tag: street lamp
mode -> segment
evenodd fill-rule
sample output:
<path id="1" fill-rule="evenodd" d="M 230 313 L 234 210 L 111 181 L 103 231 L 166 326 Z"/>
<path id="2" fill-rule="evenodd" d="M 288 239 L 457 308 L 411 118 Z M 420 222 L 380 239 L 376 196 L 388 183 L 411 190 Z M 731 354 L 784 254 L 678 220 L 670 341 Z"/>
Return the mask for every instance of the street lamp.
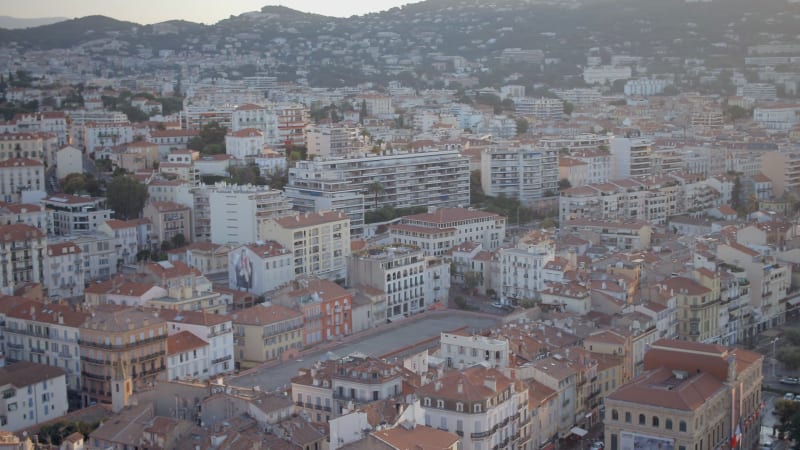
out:
<path id="1" fill-rule="evenodd" d="M 778 337 L 774 337 L 772 341 L 772 376 L 774 379 L 775 375 L 776 357 L 776 343 L 779 339 Z"/>

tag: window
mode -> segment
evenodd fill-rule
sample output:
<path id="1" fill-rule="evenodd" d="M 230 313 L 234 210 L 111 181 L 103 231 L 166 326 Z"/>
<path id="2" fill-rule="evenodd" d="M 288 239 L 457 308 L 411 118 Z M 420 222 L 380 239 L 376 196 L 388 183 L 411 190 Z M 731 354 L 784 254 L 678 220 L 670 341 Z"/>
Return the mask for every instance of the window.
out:
<path id="1" fill-rule="evenodd" d="M 659 418 L 657 416 L 653 416 L 652 419 L 652 426 L 654 427 L 658 427 L 660 426 L 659 422 Z"/>
<path id="2" fill-rule="evenodd" d="M 612 412 L 612 420 L 619 420 L 619 414 L 617 410 L 615 409 L 613 409 Z"/>
<path id="3" fill-rule="evenodd" d="M 424 400 L 424 406 L 431 406 L 431 399 L 427 397 Z"/>
<path id="4" fill-rule="evenodd" d="M 673 425 L 672 420 L 668 418 L 665 422 L 665 427 L 667 430 L 671 430 L 673 429 Z"/>
<path id="5" fill-rule="evenodd" d="M 459 402 L 456 405 L 456 411 L 459 412 L 463 412 L 463 403 Z"/>
<path id="6" fill-rule="evenodd" d="M 627 423 L 631 423 L 632 419 L 631 417 L 631 413 L 629 412 L 625 412 L 625 422 Z"/>
<path id="7" fill-rule="evenodd" d="M 444 408 L 444 401 L 442 400 L 437 400 L 437 408 L 442 409 Z"/>
<path id="8" fill-rule="evenodd" d="M 473 412 L 476 413 L 480 413 L 482 409 L 481 408 L 481 404 L 478 403 L 473 406 Z"/>
<path id="9" fill-rule="evenodd" d="M 679 431 L 684 432 L 688 431 L 687 430 L 687 425 L 685 421 L 681 420 L 679 423 Z"/>

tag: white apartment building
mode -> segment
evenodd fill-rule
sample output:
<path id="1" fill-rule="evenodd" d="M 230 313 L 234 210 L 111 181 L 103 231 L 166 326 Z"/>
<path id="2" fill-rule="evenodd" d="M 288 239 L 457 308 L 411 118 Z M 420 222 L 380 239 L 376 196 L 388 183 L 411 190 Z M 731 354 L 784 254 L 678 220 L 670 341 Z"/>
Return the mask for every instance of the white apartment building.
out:
<path id="1" fill-rule="evenodd" d="M 800 107 L 792 105 L 784 105 L 782 106 L 763 106 L 754 108 L 753 113 L 753 120 L 767 130 L 788 130 L 792 128 L 800 122 Z"/>
<path id="2" fill-rule="evenodd" d="M 70 236 L 79 233 L 93 232 L 98 230 L 98 227 L 111 218 L 112 210 L 106 208 L 106 199 L 101 197 L 96 198 L 71 195 L 62 193 L 43 199 L 42 203 L 52 215 L 52 232 L 58 235 Z"/>
<path id="3" fill-rule="evenodd" d="M 531 300 L 537 298 L 538 293 L 544 289 L 545 283 L 543 276 L 543 271 L 546 264 L 555 258 L 555 245 L 549 238 L 531 241 L 521 240 L 516 247 L 508 248 L 501 248 L 498 253 L 500 268 L 500 276 L 493 280 L 494 284 L 493 288 L 504 297 L 515 303 L 525 300 Z"/>
<path id="4" fill-rule="evenodd" d="M 650 176 L 652 172 L 652 141 L 647 139 L 635 138 L 627 138 L 613 137 L 610 142 L 610 150 L 612 166 L 612 179 Z"/>
<path id="5" fill-rule="evenodd" d="M 87 312 L 75 311 L 70 306 L 58 304 L 44 304 L 33 301 L 23 301 L 7 312 L 4 333 L 6 344 L 6 362 L 11 363 L 23 360 L 59 368 L 64 371 L 66 386 L 69 390 L 81 391 L 81 362 L 78 341 L 80 325 L 91 315 Z"/>
<path id="6" fill-rule="evenodd" d="M 133 142 L 134 136 L 132 123 L 127 122 L 94 122 L 87 123 L 83 129 L 83 140 L 84 148 L 89 155 L 93 154 L 100 149 Z"/>
<path id="7" fill-rule="evenodd" d="M 48 213 L 44 206 L 40 205 L 21 203 L 8 203 L 0 202 L 0 225 L 23 224 L 34 227 L 45 233 L 49 232 L 50 218 Z"/>
<path id="8" fill-rule="evenodd" d="M 16 285 L 30 282 L 41 283 L 44 277 L 44 269 L 46 258 L 47 236 L 38 229 L 24 224 L 3 225 L 0 229 L 0 261 L 4 261 L 0 265 L 0 292 L 12 296 Z"/>
<path id="9" fill-rule="evenodd" d="M 404 208 L 424 206 L 453 207 L 469 204 L 469 159 L 455 150 L 422 150 L 420 151 L 386 151 L 380 155 L 367 154 L 358 157 L 344 158 L 317 158 L 312 161 L 297 161 L 295 167 L 289 169 L 289 179 L 287 188 L 302 187 L 310 196 L 323 191 L 323 186 L 315 187 L 304 183 L 310 180 L 319 182 L 326 181 L 332 183 L 343 182 L 364 195 L 364 205 L 367 212 L 386 206 Z M 371 186 L 380 185 L 381 189 L 373 192 Z"/>
<path id="10" fill-rule="evenodd" d="M 69 144 L 69 125 L 67 121 L 67 117 L 65 111 L 50 111 L 43 112 L 19 114 L 15 118 L 17 132 L 28 132 L 49 133 L 57 136 L 57 145 L 59 148 Z"/>
<path id="11" fill-rule="evenodd" d="M 44 285 L 50 298 L 60 299 L 67 298 L 82 297 L 84 289 L 84 274 L 80 248 L 72 242 L 64 242 L 60 243 L 52 243 L 47 246 L 47 257 L 44 268 Z"/>
<path id="12" fill-rule="evenodd" d="M 461 243 L 473 241 L 481 243 L 484 249 L 494 250 L 500 247 L 505 240 L 506 218 L 497 214 L 476 210 L 461 208 L 440 208 L 428 213 L 412 215 L 403 217 L 400 222 L 389 227 L 390 235 L 393 242 L 414 246 L 422 250 L 426 256 L 442 256 L 453 247 Z"/>
<path id="13" fill-rule="evenodd" d="M 46 191 L 45 182 L 45 169 L 44 164 L 40 161 L 28 158 L 11 158 L 0 160 L 0 201 L 8 202 L 21 203 L 23 192 L 41 193 L 44 197 Z"/>
<path id="14" fill-rule="evenodd" d="M 530 426 L 531 417 L 528 408 L 528 389 L 520 382 L 507 377 L 498 369 L 476 366 L 460 371 L 447 371 L 439 379 L 418 388 L 416 394 L 424 408 L 426 425 L 458 434 L 461 438 L 461 449 L 466 450 L 517 449 L 529 448 L 531 439 Z"/>
<path id="15" fill-rule="evenodd" d="M 237 108 L 232 114 L 231 126 L 234 132 L 246 129 L 258 129 L 262 134 L 265 143 L 269 145 L 279 145 L 281 141 L 278 125 L 278 113 L 271 107 L 253 104 L 245 104 Z"/>
<path id="16" fill-rule="evenodd" d="M 231 131 L 225 136 L 226 154 L 241 160 L 257 157 L 262 155 L 264 148 L 265 142 L 263 133 L 259 130 L 254 128 L 248 128 L 235 131 Z"/>
<path id="17" fill-rule="evenodd" d="M 662 79 L 657 79 L 641 78 L 643 79 L 629 80 L 624 87 L 624 94 L 628 96 L 650 96 L 662 93 L 666 87 L 670 84 L 668 80 Z"/>
<path id="18" fill-rule="evenodd" d="M 256 186 L 248 185 L 242 186 L 221 183 L 209 188 L 209 194 L 210 238 L 212 243 L 223 244 L 233 243 L 238 244 L 243 244 L 255 242 L 260 239 L 259 234 L 260 223 L 269 218 L 285 215 L 291 211 L 291 207 L 282 191 L 271 189 L 267 186 Z"/>
<path id="19" fill-rule="evenodd" d="M 354 186 L 346 180 L 337 180 L 310 178 L 294 178 L 289 185 L 285 186 L 284 191 L 286 196 L 290 201 L 294 209 L 301 212 L 311 212 L 336 211 L 344 213 L 350 220 L 351 233 L 353 237 L 364 235 L 365 192 L 362 187 Z"/>
<path id="20" fill-rule="evenodd" d="M 0 398 L 0 425 L 5 431 L 17 432 L 44 422 L 50 421 L 66 414 L 68 410 L 68 405 L 64 371 L 58 368 L 46 366 L 29 362 L 20 362 L 15 364 L 0 368 L 0 390 L 4 394 Z"/>
<path id="21" fill-rule="evenodd" d="M 466 335 L 459 333 L 449 333 L 441 332 L 440 337 L 440 351 L 441 357 L 445 362 L 447 368 L 454 368 L 462 370 L 475 365 L 483 364 L 501 370 L 509 367 L 509 360 L 510 352 L 508 339 L 496 339 L 480 335 Z"/>
<path id="22" fill-rule="evenodd" d="M 98 230 L 102 233 L 114 238 L 114 247 L 117 253 L 117 264 L 132 264 L 136 262 L 136 256 L 140 249 L 144 249 L 139 240 L 138 225 L 138 221 L 126 221 L 111 219 L 98 226 Z"/>
<path id="23" fill-rule="evenodd" d="M 591 88 L 575 88 L 566 90 L 560 89 L 553 90 L 554 95 L 563 100 L 577 106 L 588 106 L 600 101 L 602 96 L 601 92 L 597 89 Z"/>
<path id="24" fill-rule="evenodd" d="M 585 82 L 590 85 L 597 84 L 610 84 L 618 80 L 627 80 L 631 78 L 632 74 L 631 68 L 627 66 L 613 66 L 605 65 L 603 66 L 586 67 L 583 72 L 583 77 Z"/>
<path id="25" fill-rule="evenodd" d="M 777 97 L 777 89 L 774 84 L 764 83 L 747 83 L 737 87 L 737 96 L 757 101 L 774 101 Z"/>
<path id="26" fill-rule="evenodd" d="M 608 150 L 604 150 L 599 148 L 593 149 L 579 149 L 570 151 L 570 158 L 587 164 L 586 173 L 586 184 L 604 183 L 611 179 L 611 156 Z"/>
<path id="27" fill-rule="evenodd" d="M 580 133 L 570 136 L 543 137 L 536 142 L 536 148 L 551 150 L 557 150 L 568 149 L 572 155 L 576 150 L 595 150 L 602 147 L 607 147 L 610 142 L 610 136 L 590 133 Z"/>
<path id="28" fill-rule="evenodd" d="M 196 380 L 203 381 L 209 379 L 208 355 L 210 352 L 209 343 L 188 331 L 180 331 L 169 335 L 167 339 L 166 360 L 166 375 L 168 381 L 177 380 Z"/>
<path id="29" fill-rule="evenodd" d="M 421 250 L 413 246 L 395 245 L 383 247 L 370 247 L 350 256 L 348 263 L 349 284 L 367 286 L 385 292 L 387 299 L 387 319 L 393 321 L 424 311 L 427 306 L 447 299 L 449 290 L 449 265 L 435 258 L 426 258 Z"/>
<path id="30" fill-rule="evenodd" d="M 56 178 L 61 179 L 72 173 L 83 173 L 83 154 L 81 150 L 71 146 L 67 146 L 62 148 L 56 152 L 55 160 L 56 170 Z"/>
<path id="31" fill-rule="evenodd" d="M 75 236 L 69 238 L 69 241 L 80 247 L 81 253 L 80 258 L 83 262 L 84 280 L 87 281 L 107 279 L 118 272 L 116 240 L 113 236 L 110 236 L 101 232 L 93 232 Z"/>
<path id="32" fill-rule="evenodd" d="M 350 238 L 349 219 L 341 213 L 328 211 L 319 213 L 308 213 L 267 219 L 260 224 L 259 239 L 273 239 L 289 251 L 293 258 L 293 266 L 295 275 L 308 274 L 330 279 L 346 278 L 347 272 L 347 259 L 350 254 Z"/>
<path id="33" fill-rule="evenodd" d="M 292 253 L 275 241 L 260 242 L 252 244 L 248 244 L 232 248 L 228 255 L 228 263 L 227 267 L 229 288 L 249 292 L 260 295 L 273 291 L 295 279 L 294 260 Z"/>
<path id="34" fill-rule="evenodd" d="M 513 99 L 516 114 L 524 116 L 534 117 L 538 119 L 552 119 L 557 120 L 563 118 L 564 114 L 564 103 L 561 99 L 543 98 L 538 98 L 522 97 Z"/>
<path id="35" fill-rule="evenodd" d="M 357 110 L 361 107 L 363 101 L 366 105 L 366 112 L 368 116 L 385 116 L 393 113 L 392 99 L 389 95 L 375 94 L 366 94 L 355 97 L 358 103 L 355 106 Z"/>
<path id="36" fill-rule="evenodd" d="M 481 154 L 481 184 L 484 191 L 487 195 L 496 197 L 502 194 L 508 197 L 518 199 L 524 203 L 558 193 L 558 152 L 554 150 L 542 150 L 527 146 L 497 145 L 484 150 Z"/>
<path id="37" fill-rule="evenodd" d="M 55 165 L 55 153 L 58 148 L 56 135 L 46 133 L 20 133 L 4 133 L 0 134 L 0 159 L 19 158 L 32 159 L 44 163 L 49 166 Z"/>
<path id="38" fill-rule="evenodd" d="M 306 137 L 307 152 L 309 157 L 321 156 L 322 157 L 344 157 L 358 153 L 363 151 L 364 144 L 360 138 L 359 131 L 357 127 L 344 124 L 321 124 L 317 125 L 308 125 L 305 131 Z"/>

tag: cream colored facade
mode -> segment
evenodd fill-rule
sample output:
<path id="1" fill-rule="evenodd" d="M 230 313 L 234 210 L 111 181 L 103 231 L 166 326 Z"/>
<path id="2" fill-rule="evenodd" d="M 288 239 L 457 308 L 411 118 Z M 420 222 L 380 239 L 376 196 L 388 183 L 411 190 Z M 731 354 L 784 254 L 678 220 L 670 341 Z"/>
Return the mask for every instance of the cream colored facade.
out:
<path id="1" fill-rule="evenodd" d="M 260 304 L 249 308 L 235 312 L 232 316 L 234 330 L 235 360 L 238 366 L 262 362 L 274 359 L 286 360 L 295 356 L 303 346 L 303 317 L 302 313 L 280 305 L 264 306 Z"/>
<path id="2" fill-rule="evenodd" d="M 273 240 L 279 243 L 293 255 L 293 262 L 295 275 L 315 275 L 330 279 L 346 278 L 347 272 L 347 259 L 350 254 L 350 229 L 349 220 L 345 214 L 336 212 L 323 212 L 319 213 L 307 213 L 264 220 L 259 226 L 259 240 Z"/>

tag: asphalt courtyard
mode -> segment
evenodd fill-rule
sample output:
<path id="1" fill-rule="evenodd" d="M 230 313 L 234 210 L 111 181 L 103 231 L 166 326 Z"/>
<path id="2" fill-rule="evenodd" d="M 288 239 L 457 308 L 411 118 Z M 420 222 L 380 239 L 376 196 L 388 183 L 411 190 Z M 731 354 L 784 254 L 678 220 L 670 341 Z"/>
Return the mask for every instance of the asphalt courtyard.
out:
<path id="1" fill-rule="evenodd" d="M 446 310 L 438 312 L 431 312 L 388 325 L 385 330 L 368 331 L 368 336 L 352 336 L 340 344 L 302 354 L 299 359 L 273 364 L 269 364 L 249 370 L 226 381 L 232 386 L 249 388 L 257 386 L 263 391 L 289 387 L 291 377 L 297 375 L 299 369 L 309 367 L 316 361 L 330 352 L 338 356 L 343 356 L 355 352 L 378 357 L 439 335 L 443 331 L 449 331 L 464 327 L 479 329 L 491 327 L 498 323 L 498 319 L 459 311 Z"/>

